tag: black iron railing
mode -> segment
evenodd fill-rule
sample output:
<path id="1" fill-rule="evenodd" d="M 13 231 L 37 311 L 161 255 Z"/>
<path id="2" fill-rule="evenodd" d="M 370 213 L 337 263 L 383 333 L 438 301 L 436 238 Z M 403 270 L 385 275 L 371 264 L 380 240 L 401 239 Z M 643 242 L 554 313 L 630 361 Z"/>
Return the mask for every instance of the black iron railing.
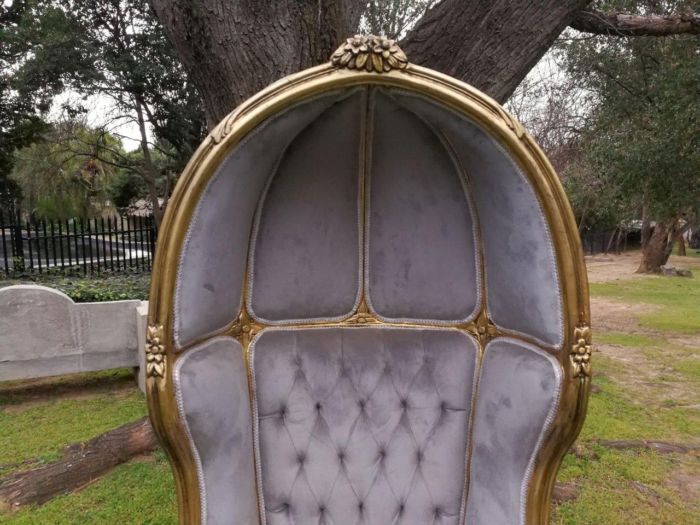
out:
<path id="1" fill-rule="evenodd" d="M 147 271 L 151 269 L 155 247 L 157 230 L 152 216 L 103 217 L 90 219 L 76 218 L 58 221 L 23 220 L 19 214 L 0 210 L 0 276 L 10 277 L 30 273 L 77 271 L 86 274 L 107 271 L 140 270 Z"/>

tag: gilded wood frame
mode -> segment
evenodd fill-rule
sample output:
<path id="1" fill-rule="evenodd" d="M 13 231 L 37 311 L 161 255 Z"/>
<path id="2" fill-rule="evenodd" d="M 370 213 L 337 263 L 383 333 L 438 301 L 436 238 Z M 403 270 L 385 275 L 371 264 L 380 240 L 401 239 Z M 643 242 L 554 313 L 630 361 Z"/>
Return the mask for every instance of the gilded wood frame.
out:
<path id="1" fill-rule="evenodd" d="M 481 311 L 473 322 L 445 328 L 464 330 L 476 337 L 483 349 L 488 341 L 497 335 L 507 335 L 535 344 L 556 358 L 562 368 L 563 381 L 559 409 L 537 456 L 527 495 L 525 524 L 544 525 L 549 519 L 551 496 L 556 474 L 563 457 L 579 433 L 585 416 L 590 385 L 590 319 L 587 277 L 578 232 L 570 206 L 559 180 L 547 158 L 519 123 L 492 99 L 466 84 L 432 70 L 406 63 L 399 55 L 398 66 L 392 67 L 376 60 L 365 67 L 372 54 L 358 68 L 354 58 L 350 57 L 353 67 L 346 61 L 341 47 L 331 62 L 282 79 L 245 102 L 224 119 L 203 142 L 183 172 L 168 206 L 159 237 L 150 295 L 148 336 L 146 345 L 148 406 L 153 427 L 172 465 L 176 484 L 180 524 L 201 524 L 200 500 L 195 462 L 177 407 L 172 374 L 176 360 L 192 346 L 221 335 L 233 336 L 241 342 L 247 363 L 247 349 L 252 339 L 264 327 L 251 318 L 246 305 L 246 288 L 244 284 L 241 313 L 226 329 L 180 349 L 176 349 L 173 337 L 173 309 L 180 252 L 197 203 L 206 185 L 225 156 L 255 127 L 284 108 L 327 91 L 361 85 L 377 85 L 413 91 L 434 100 L 473 121 L 505 147 L 531 183 L 550 228 L 560 278 L 564 316 L 564 345 L 559 351 L 545 348 L 526 337 L 499 329 L 489 320 L 483 292 Z M 402 326 L 408 323 L 387 323 L 372 316 L 363 297 L 357 310 L 345 320 L 335 323 L 314 323 L 320 325 L 356 326 L 371 323 Z"/>

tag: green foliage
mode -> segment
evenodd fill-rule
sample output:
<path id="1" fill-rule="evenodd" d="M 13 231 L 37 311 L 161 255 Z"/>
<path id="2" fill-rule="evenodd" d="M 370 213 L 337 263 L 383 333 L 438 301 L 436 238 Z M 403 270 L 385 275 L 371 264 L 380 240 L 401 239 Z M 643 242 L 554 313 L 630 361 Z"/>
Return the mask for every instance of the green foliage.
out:
<path id="1" fill-rule="evenodd" d="M 93 217 L 106 207 L 110 189 L 119 171 L 115 166 L 116 156 L 122 154 L 120 141 L 108 134 L 92 130 L 78 124 L 63 123 L 45 138 L 17 151 L 11 177 L 21 189 L 24 198 L 23 207 L 38 218 L 50 220 L 64 220 L 74 217 Z"/>
<path id="2" fill-rule="evenodd" d="M 654 220 L 665 221 L 679 217 L 692 217 L 700 199 L 700 107 L 697 87 L 700 83 L 700 38 L 684 35 L 664 38 L 587 38 L 568 43 L 564 53 L 566 66 L 576 83 L 588 93 L 587 102 L 593 109 L 581 145 L 584 154 L 579 169 L 587 173 L 590 184 L 583 188 L 575 181 L 569 186 L 576 199 L 593 199 L 602 210 L 602 223 L 629 217 L 644 204 Z M 687 1 L 663 2 L 664 8 L 679 13 L 691 5 Z M 614 10 L 621 7 L 621 2 L 600 2 L 601 9 Z M 640 10 L 639 3 L 623 2 L 625 9 Z"/>
<path id="3" fill-rule="evenodd" d="M 0 281 L 0 287 L 27 282 L 44 285 L 60 290 L 76 302 L 92 302 L 135 299 L 140 300 L 148 300 L 150 281 L 150 274 L 144 273 L 110 273 L 106 272 L 99 276 L 91 277 L 65 277 L 58 275 L 32 275 L 23 280 Z"/>
<path id="4" fill-rule="evenodd" d="M 0 133 L 0 194 L 7 203 L 19 196 L 19 187 L 7 179 L 15 149 L 29 145 L 48 129 L 43 122 L 57 94 L 69 91 L 84 96 L 99 95 L 101 99 L 110 98 L 118 113 L 111 115 L 111 126 L 134 121 L 146 135 L 150 124 L 156 140 L 148 139 L 140 144 L 141 155 L 127 155 L 93 135 L 79 150 L 80 155 L 94 155 L 146 180 L 148 184 L 124 186 L 121 178 L 111 194 L 120 198 L 120 204 L 133 195 L 166 196 L 173 186 L 172 179 L 180 171 L 204 135 L 206 126 L 201 101 L 145 0 L 121 0 L 106 2 L 91 0 L 14 0 L 2 15 L 3 30 L 0 34 Z M 63 103 L 67 120 L 74 121 L 86 112 L 83 102 Z M 44 205 L 48 213 L 71 207 L 70 202 L 58 202 L 54 199 Z"/>

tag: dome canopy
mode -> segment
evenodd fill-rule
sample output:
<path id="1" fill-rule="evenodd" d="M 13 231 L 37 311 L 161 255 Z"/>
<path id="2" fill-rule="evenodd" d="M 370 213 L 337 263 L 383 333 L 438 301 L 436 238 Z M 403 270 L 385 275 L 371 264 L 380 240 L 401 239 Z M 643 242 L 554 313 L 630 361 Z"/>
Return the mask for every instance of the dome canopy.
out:
<path id="1" fill-rule="evenodd" d="M 407 508 L 408 522 L 470 524 L 545 523 L 556 467 L 583 422 L 589 379 L 590 337 L 587 286 L 577 229 L 563 190 L 546 158 L 520 125 L 493 100 L 452 78 L 409 64 L 394 43 L 377 37 L 355 37 L 339 48 L 331 62 L 282 80 L 249 100 L 225 119 L 204 142 L 179 180 L 159 239 L 150 310 L 151 338 L 146 357 L 160 366 L 149 378 L 149 404 L 156 431 L 173 459 L 185 523 L 228 523 L 222 516 L 235 516 L 239 523 L 350 523 L 369 515 L 367 523 L 388 523 Z M 390 468 L 376 457 L 400 457 Z"/>

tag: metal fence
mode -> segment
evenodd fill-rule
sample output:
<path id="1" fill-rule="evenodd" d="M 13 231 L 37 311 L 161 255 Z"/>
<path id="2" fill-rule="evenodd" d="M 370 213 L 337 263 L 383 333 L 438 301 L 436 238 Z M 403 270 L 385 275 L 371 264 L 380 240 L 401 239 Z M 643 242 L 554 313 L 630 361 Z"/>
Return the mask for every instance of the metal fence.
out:
<path id="1" fill-rule="evenodd" d="M 11 213 L 0 211 L 0 276 L 3 272 L 8 277 L 31 273 L 78 271 L 86 274 L 106 271 L 141 270 L 151 270 L 157 232 L 153 218 L 136 216 L 87 219 L 76 218 L 63 221 L 23 220 L 18 213 Z"/>

